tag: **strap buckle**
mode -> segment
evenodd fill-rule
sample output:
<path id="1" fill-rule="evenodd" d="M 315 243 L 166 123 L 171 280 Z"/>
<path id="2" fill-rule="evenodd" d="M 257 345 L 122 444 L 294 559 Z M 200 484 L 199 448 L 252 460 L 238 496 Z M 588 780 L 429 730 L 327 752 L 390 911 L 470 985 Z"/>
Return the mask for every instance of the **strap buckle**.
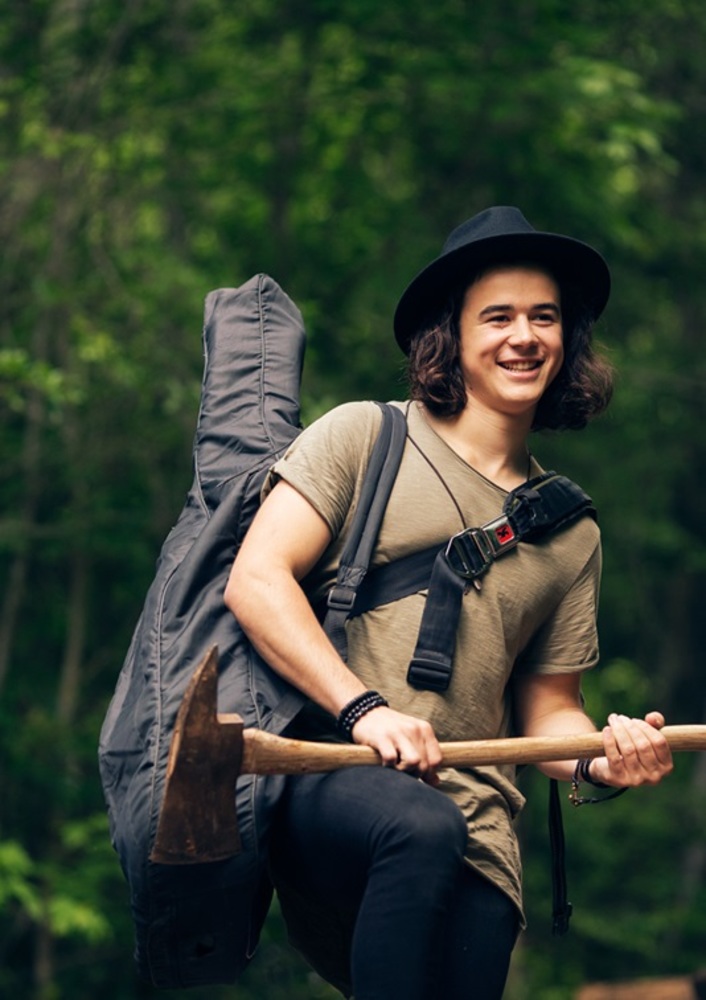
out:
<path id="1" fill-rule="evenodd" d="M 450 538 L 445 551 L 446 561 L 455 573 L 465 579 L 474 580 L 484 574 L 497 556 L 517 546 L 519 539 L 507 516 L 503 514 L 480 527 L 465 529 Z"/>
<path id="2" fill-rule="evenodd" d="M 448 689 L 451 676 L 451 664 L 435 657 L 421 654 L 414 656 L 408 667 L 407 682 L 416 689 L 443 692 Z"/>
<path id="3" fill-rule="evenodd" d="M 326 603 L 328 608 L 334 611 L 346 612 L 349 616 L 353 609 L 356 597 L 356 590 L 351 587 L 339 584 L 332 587 L 328 594 Z"/>

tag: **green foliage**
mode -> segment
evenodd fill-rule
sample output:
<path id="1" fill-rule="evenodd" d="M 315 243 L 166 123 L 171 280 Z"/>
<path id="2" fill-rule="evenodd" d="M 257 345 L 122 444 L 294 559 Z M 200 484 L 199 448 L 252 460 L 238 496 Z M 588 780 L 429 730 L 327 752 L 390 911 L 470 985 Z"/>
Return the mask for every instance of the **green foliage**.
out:
<path id="1" fill-rule="evenodd" d="M 21 845 L 15 841 L 0 842 L 0 903 L 3 907 L 11 905 L 19 905 L 29 916 L 38 917 L 40 910 L 40 902 L 31 880 L 33 866 L 31 860 Z"/>
<path id="2" fill-rule="evenodd" d="M 127 894 L 109 843 L 95 764 L 96 736 L 164 536 L 177 515 L 190 480 L 190 449 L 199 393 L 201 308 L 206 291 L 267 270 L 302 306 L 310 335 L 303 395 L 306 421 L 346 398 L 403 395 L 402 365 L 391 335 L 392 309 L 410 277 L 435 254 L 450 227 L 487 204 L 519 204 L 537 227 L 570 231 L 603 248 L 612 265 L 616 292 L 599 331 L 620 374 L 609 414 L 583 435 L 538 438 L 532 445 L 540 461 L 580 480 L 598 502 L 605 542 L 601 668 L 586 681 L 587 704 L 599 722 L 614 708 L 637 714 L 657 705 L 675 722 L 706 720 L 700 661 L 706 554 L 701 478 L 704 461 L 703 269 L 706 262 L 705 142 L 701 129 L 706 15 L 697 0 L 526 0 L 440 0 L 435 4 L 269 0 L 146 0 L 140 3 L 7 0 L 0 24 L 0 212 L 4 234 L 0 281 L 0 918 L 0 994 L 22 998 L 145 997 L 154 994 L 133 979 Z M 702 959 L 706 866 L 698 841 L 706 778 L 698 763 L 682 760 L 668 785 L 567 815 L 576 929 L 559 945 L 545 934 L 548 891 L 543 781 L 526 776 L 529 805 L 522 822 L 530 927 L 517 952 L 510 1000 L 563 1000 L 583 980 L 693 970 Z M 256 959 L 238 988 L 203 991 L 203 997 L 331 996 L 290 952 L 275 909 Z"/>

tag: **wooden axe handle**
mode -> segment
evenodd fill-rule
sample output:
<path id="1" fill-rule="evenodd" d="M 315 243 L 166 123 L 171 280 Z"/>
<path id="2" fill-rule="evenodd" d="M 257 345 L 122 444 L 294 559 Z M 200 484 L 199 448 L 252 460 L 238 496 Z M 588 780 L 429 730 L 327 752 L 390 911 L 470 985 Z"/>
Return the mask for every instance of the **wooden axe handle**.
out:
<path id="1" fill-rule="evenodd" d="M 234 789 L 239 775 L 298 774 L 324 772 L 357 765 L 380 765 L 380 758 L 372 748 L 344 743 L 318 743 L 287 739 L 254 729 L 244 729 L 240 715 L 216 713 L 218 649 L 211 647 L 190 680 L 177 714 L 165 776 L 165 787 L 150 861 L 160 864 L 195 864 L 224 860 L 238 853 L 240 846 Z M 588 734 L 542 738 L 515 738 L 442 744 L 443 765 L 465 767 L 505 763 L 533 763 L 602 755 L 602 734 Z M 662 729 L 673 750 L 706 750 L 706 726 L 672 726 Z"/>
<path id="2" fill-rule="evenodd" d="M 380 756 L 370 747 L 345 743 L 319 743 L 283 738 L 256 729 L 244 729 L 243 734 L 243 752 L 240 774 L 301 774 L 331 771 L 344 767 L 380 764 Z M 507 763 L 522 764 L 571 759 L 581 757 L 593 758 L 603 754 L 603 741 L 601 732 L 549 737 L 525 737 L 441 743 L 444 767 L 466 767 Z M 693 751 L 706 750 L 706 725 L 676 725 L 664 727 L 662 731 L 673 751 Z M 219 722 L 226 725 L 235 723 L 240 717 L 233 715 L 218 715 Z"/>

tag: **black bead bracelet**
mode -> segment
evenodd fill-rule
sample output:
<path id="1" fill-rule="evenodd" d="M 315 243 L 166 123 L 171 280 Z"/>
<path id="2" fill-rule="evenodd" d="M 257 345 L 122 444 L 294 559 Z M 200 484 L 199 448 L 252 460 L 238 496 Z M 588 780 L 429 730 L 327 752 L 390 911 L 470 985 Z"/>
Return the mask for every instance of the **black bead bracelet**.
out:
<path id="1" fill-rule="evenodd" d="M 374 690 L 368 690 L 355 697 L 344 706 L 337 718 L 338 729 L 351 741 L 353 726 L 368 712 L 378 707 L 388 707 L 388 702 L 384 697 Z"/>

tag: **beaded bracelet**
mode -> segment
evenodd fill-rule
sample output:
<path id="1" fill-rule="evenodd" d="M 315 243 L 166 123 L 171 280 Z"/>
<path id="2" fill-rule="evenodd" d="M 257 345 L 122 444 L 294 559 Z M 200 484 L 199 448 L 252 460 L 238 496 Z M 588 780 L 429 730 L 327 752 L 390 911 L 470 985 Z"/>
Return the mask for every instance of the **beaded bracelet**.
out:
<path id="1" fill-rule="evenodd" d="M 606 796 L 587 798 L 579 795 L 579 787 L 581 782 L 587 783 L 597 788 L 605 788 L 612 787 L 592 778 L 590 772 L 590 765 L 592 761 L 590 758 L 582 758 L 577 761 L 571 783 L 571 791 L 568 798 L 575 807 L 585 804 L 595 804 L 615 798 L 625 793 L 628 789 L 627 787 L 616 789 Z"/>
<path id="2" fill-rule="evenodd" d="M 338 729 L 351 741 L 353 726 L 367 713 L 377 707 L 388 707 L 389 703 L 384 697 L 374 690 L 368 690 L 357 696 L 347 703 L 340 712 L 337 718 Z"/>

